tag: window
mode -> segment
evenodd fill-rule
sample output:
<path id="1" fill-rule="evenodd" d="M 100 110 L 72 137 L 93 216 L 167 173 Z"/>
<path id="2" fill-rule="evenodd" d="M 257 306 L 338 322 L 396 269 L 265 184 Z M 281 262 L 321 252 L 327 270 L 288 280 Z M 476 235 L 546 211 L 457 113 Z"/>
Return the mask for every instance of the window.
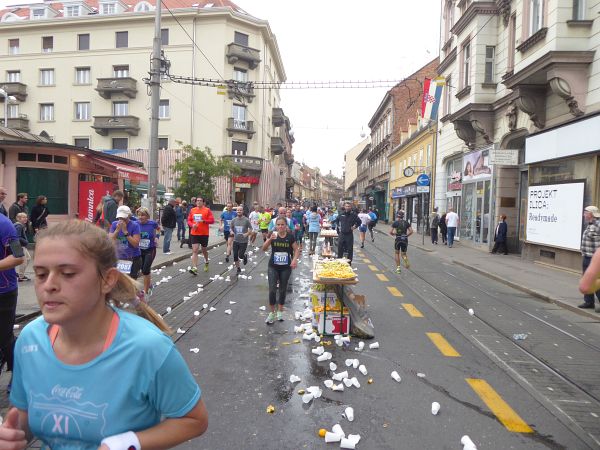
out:
<path id="1" fill-rule="evenodd" d="M 90 84 L 91 72 L 90 68 L 88 67 L 79 67 L 75 69 L 75 84 L 82 84 L 80 85 Z"/>
<path id="2" fill-rule="evenodd" d="M 35 162 L 36 160 L 37 154 L 35 153 L 19 153 L 18 156 L 18 161 L 31 161 Z"/>
<path id="3" fill-rule="evenodd" d="M 134 11 L 137 12 L 147 12 L 152 10 L 153 9 L 151 5 L 147 2 L 145 1 L 141 1 L 135 6 Z"/>
<path id="4" fill-rule="evenodd" d="M 74 146 L 85 148 L 89 148 L 90 146 L 90 141 L 89 137 L 85 137 L 85 138 L 78 137 L 73 139 Z"/>
<path id="5" fill-rule="evenodd" d="M 66 6 L 64 9 L 64 17 L 75 17 L 80 16 L 80 6 L 78 5 L 69 5 L 71 6 Z"/>
<path id="6" fill-rule="evenodd" d="M 46 12 L 44 8 L 37 8 L 31 10 L 31 19 L 34 20 L 40 20 L 45 18 L 46 14 Z"/>
<path id="7" fill-rule="evenodd" d="M 128 138 L 112 138 L 112 148 L 118 150 L 127 150 L 128 148 Z"/>
<path id="8" fill-rule="evenodd" d="M 586 7 L 585 0 L 574 0 L 573 3 L 573 20 L 585 20 L 586 14 L 585 16 L 585 11 Z"/>
<path id="9" fill-rule="evenodd" d="M 45 53 L 49 53 L 53 51 L 53 37 L 51 36 L 44 36 L 46 37 L 42 37 L 42 52 Z"/>
<path id="10" fill-rule="evenodd" d="M 486 54 L 485 55 L 485 64 L 484 83 L 493 83 L 494 81 L 495 54 L 495 46 L 486 46 L 485 49 Z"/>
<path id="11" fill-rule="evenodd" d="M 426 161 L 426 165 L 429 166 L 430 166 L 431 162 L 431 144 L 428 144 L 427 146 L 427 150 L 426 157 L 427 157 Z"/>
<path id="12" fill-rule="evenodd" d="M 129 65 L 120 65 L 118 66 L 113 66 L 113 76 L 116 78 L 122 78 L 129 77 Z"/>
<path id="13" fill-rule="evenodd" d="M 529 0 L 530 25 L 529 30 L 531 35 L 532 35 L 541 29 L 543 25 L 543 0 Z"/>
<path id="14" fill-rule="evenodd" d="M 46 86 L 53 85 L 54 85 L 54 69 L 40 69 L 40 85 Z"/>
<path id="15" fill-rule="evenodd" d="M 159 137 L 158 140 L 158 148 L 162 150 L 167 150 L 169 147 L 169 141 L 168 137 Z"/>
<path id="16" fill-rule="evenodd" d="M 514 68 L 514 59 L 516 47 L 516 14 L 512 14 L 510 18 L 509 27 L 509 43 L 507 63 L 507 72 L 512 72 Z"/>
<path id="17" fill-rule="evenodd" d="M 54 155 L 54 163 L 61 164 L 67 164 L 68 162 L 68 157 L 66 156 Z"/>
<path id="18" fill-rule="evenodd" d="M 20 71 L 18 70 L 14 71 L 7 71 L 6 74 L 6 81 L 9 82 L 20 82 Z"/>
<path id="19" fill-rule="evenodd" d="M 451 101 L 452 97 L 451 93 L 452 85 L 452 81 L 450 76 L 446 77 L 446 82 L 444 96 L 444 115 L 448 115 L 452 112 L 451 105 Z"/>
<path id="20" fill-rule="evenodd" d="M 48 103 L 46 104 L 40 104 L 40 121 L 53 121 L 54 119 L 54 104 L 52 103 Z"/>
<path id="21" fill-rule="evenodd" d="M 111 14 L 115 14 L 116 12 L 116 7 L 115 3 L 101 3 L 100 6 L 100 14 L 105 15 Z"/>
<path id="22" fill-rule="evenodd" d="M 127 48 L 128 46 L 128 32 L 126 31 L 120 31 L 122 32 L 117 32 L 115 33 L 116 43 L 116 48 Z"/>
<path id="23" fill-rule="evenodd" d="M 234 43 L 244 46 L 248 47 L 249 45 L 249 37 L 247 34 L 241 33 L 236 31 L 234 35 Z"/>
<path id="24" fill-rule="evenodd" d="M 242 162 L 242 159 L 235 156 L 246 156 L 247 152 L 247 143 L 245 142 L 241 142 L 233 141 L 232 144 L 232 153 L 234 156 L 233 160 L 236 162 Z"/>
<path id="25" fill-rule="evenodd" d="M 445 13 L 445 41 L 449 40 L 451 36 L 451 29 L 454 24 L 454 4 L 452 0 L 448 0 L 446 4 Z"/>
<path id="26" fill-rule="evenodd" d="M 74 115 L 75 120 L 82 121 L 90 120 L 91 114 L 90 115 L 91 107 L 90 102 L 75 102 L 75 109 L 74 107 L 75 117 Z"/>
<path id="27" fill-rule="evenodd" d="M 165 29 L 161 29 L 161 42 L 163 46 L 168 45 L 169 45 L 169 29 L 167 28 L 163 28 Z"/>
<path id="28" fill-rule="evenodd" d="M 37 157 L 38 162 L 51 163 L 53 162 L 53 158 L 51 154 L 38 154 Z"/>
<path id="29" fill-rule="evenodd" d="M 461 87 L 464 88 L 470 86 L 470 69 L 471 55 L 470 42 L 468 42 L 463 45 L 462 50 L 462 80 L 461 78 L 462 83 Z"/>
<path id="30" fill-rule="evenodd" d="M 17 104 L 8 104 L 7 107 L 7 118 L 11 119 L 18 118 L 19 116 L 19 105 Z"/>
<path id="31" fill-rule="evenodd" d="M 166 119 L 170 117 L 170 109 L 169 100 L 167 99 L 161 99 L 159 102 L 159 118 L 162 119 Z"/>
<path id="32" fill-rule="evenodd" d="M 11 55 L 15 55 L 20 53 L 20 50 L 19 39 L 9 39 L 9 54 Z"/>
<path id="33" fill-rule="evenodd" d="M 237 105 L 233 104 L 233 116 L 234 128 L 246 129 L 246 107 L 241 105 Z"/>
<path id="34" fill-rule="evenodd" d="M 78 37 L 78 50 L 82 51 L 83 50 L 89 50 L 90 48 L 90 35 L 88 34 L 79 34 Z"/>
<path id="35" fill-rule="evenodd" d="M 116 116 L 124 116 L 128 115 L 128 102 L 126 101 L 117 101 L 113 102 L 113 115 Z"/>

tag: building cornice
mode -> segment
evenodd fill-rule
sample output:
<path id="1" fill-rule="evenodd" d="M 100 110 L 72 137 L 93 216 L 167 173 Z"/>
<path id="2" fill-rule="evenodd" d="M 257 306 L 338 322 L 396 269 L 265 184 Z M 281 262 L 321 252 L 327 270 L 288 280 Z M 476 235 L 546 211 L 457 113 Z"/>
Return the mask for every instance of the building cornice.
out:
<path id="1" fill-rule="evenodd" d="M 403 142 L 392 149 L 388 157 L 390 159 L 395 156 L 401 154 L 403 151 L 408 150 L 414 145 L 417 145 L 431 137 L 433 133 L 435 133 L 437 129 L 437 123 L 433 123 L 423 128 Z"/>
<path id="2" fill-rule="evenodd" d="M 443 73 L 450 65 L 456 58 L 457 54 L 457 48 L 455 47 L 444 59 L 440 64 L 437 69 L 437 73 L 440 75 L 443 75 Z"/>
<path id="3" fill-rule="evenodd" d="M 495 2 L 491 1 L 487 2 L 477 1 L 472 3 L 451 29 L 451 32 L 454 34 L 459 35 L 476 16 L 481 15 L 494 15 L 498 14 L 498 8 Z"/>

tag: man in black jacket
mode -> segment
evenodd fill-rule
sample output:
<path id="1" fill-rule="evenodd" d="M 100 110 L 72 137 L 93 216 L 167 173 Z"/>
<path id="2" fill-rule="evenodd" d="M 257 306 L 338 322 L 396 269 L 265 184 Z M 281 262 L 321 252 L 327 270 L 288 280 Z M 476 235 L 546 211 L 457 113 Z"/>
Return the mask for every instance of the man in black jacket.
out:
<path id="1" fill-rule="evenodd" d="M 161 225 L 164 231 L 163 252 L 165 254 L 171 254 L 170 249 L 170 245 L 171 239 L 173 232 L 177 225 L 176 213 L 174 209 L 177 203 L 175 199 L 170 199 L 168 203 L 165 207 L 162 214 L 161 219 Z"/>
<path id="2" fill-rule="evenodd" d="M 116 190 L 110 195 L 106 195 L 102 200 L 103 204 L 102 219 L 103 217 L 102 225 L 104 229 L 108 232 L 113 222 L 117 220 L 116 216 L 118 208 L 120 204 L 124 197 L 124 193 L 120 190 Z"/>
<path id="3" fill-rule="evenodd" d="M 332 225 L 337 223 L 339 236 L 338 241 L 338 258 L 342 257 L 345 250 L 348 258 L 352 263 L 353 255 L 353 231 L 361 225 L 361 221 L 358 217 L 356 213 L 352 212 L 352 206 L 349 201 L 344 204 L 344 210 L 332 221 Z"/>

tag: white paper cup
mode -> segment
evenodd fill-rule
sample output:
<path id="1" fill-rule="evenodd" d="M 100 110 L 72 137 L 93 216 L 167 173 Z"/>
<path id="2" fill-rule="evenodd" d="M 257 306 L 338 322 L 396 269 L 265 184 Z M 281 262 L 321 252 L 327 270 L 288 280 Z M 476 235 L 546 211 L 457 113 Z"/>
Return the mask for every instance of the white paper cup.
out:
<path id="1" fill-rule="evenodd" d="M 352 383 L 356 388 L 360 388 L 361 387 L 360 383 L 356 377 L 352 377 L 351 379 Z"/>
<path id="2" fill-rule="evenodd" d="M 332 432 L 340 435 L 343 437 L 345 437 L 346 436 L 340 424 L 335 424 L 332 428 Z"/>
<path id="3" fill-rule="evenodd" d="M 320 346 L 311 350 L 312 353 L 318 355 L 322 355 L 324 352 L 325 351 L 323 346 Z"/>
<path id="4" fill-rule="evenodd" d="M 300 377 L 297 376 L 293 374 L 291 375 L 290 376 L 289 380 L 291 383 L 295 383 L 301 381 Z"/>
<path id="5" fill-rule="evenodd" d="M 379 347 L 379 343 L 377 342 L 373 342 L 375 343 L 371 343 L 369 346 L 370 349 L 378 349 Z"/>
<path id="6" fill-rule="evenodd" d="M 401 378 L 397 371 L 393 371 L 391 374 L 391 376 L 395 381 L 400 382 L 401 382 Z"/>
<path id="7" fill-rule="evenodd" d="M 365 365 L 360 365 L 358 368 L 358 369 L 361 373 L 362 374 L 366 376 L 368 373 L 367 369 L 366 369 Z"/>
<path id="8" fill-rule="evenodd" d="M 344 412 L 346 417 L 348 421 L 352 422 L 354 419 L 354 411 L 352 407 L 347 407 Z"/>
<path id="9" fill-rule="evenodd" d="M 302 397 L 303 403 L 307 404 L 309 403 L 313 400 L 314 396 L 312 393 L 305 393 Z"/>
<path id="10" fill-rule="evenodd" d="M 333 391 L 337 391 L 342 392 L 344 391 L 344 387 L 343 383 L 339 383 L 341 384 L 335 385 L 331 388 Z"/>
<path id="11" fill-rule="evenodd" d="M 356 434 L 357 435 L 349 434 L 347 437 L 348 440 L 352 442 L 356 445 L 360 441 L 361 437 L 360 435 Z"/>
<path id="12" fill-rule="evenodd" d="M 354 442 L 349 440 L 350 439 L 343 438 L 340 442 L 340 448 L 345 449 L 354 449 L 356 448 Z"/>
<path id="13" fill-rule="evenodd" d="M 358 359 L 354 359 L 352 363 L 352 367 L 355 369 L 357 369 L 359 366 L 359 361 Z"/>
<path id="14" fill-rule="evenodd" d="M 353 385 L 353 384 L 350 378 L 345 378 L 344 377 L 343 382 L 346 387 L 349 387 Z"/>
<path id="15" fill-rule="evenodd" d="M 348 377 L 348 372 L 346 371 L 342 371 L 344 372 L 337 373 L 332 376 L 332 379 L 338 381 L 340 381 Z"/>
<path id="16" fill-rule="evenodd" d="M 323 353 L 325 354 L 321 354 L 317 359 L 318 362 L 323 362 L 329 360 L 329 354 L 327 353 Z"/>
<path id="17" fill-rule="evenodd" d="M 440 409 L 440 404 L 437 402 L 432 402 L 431 409 L 431 411 L 433 415 L 437 415 Z"/>
<path id="18" fill-rule="evenodd" d="M 327 388 L 331 388 L 335 385 L 334 384 L 333 380 L 329 379 L 325 379 L 327 380 L 324 380 L 324 383 Z"/>
<path id="19" fill-rule="evenodd" d="M 329 367 L 331 371 L 335 371 L 337 369 L 337 365 L 333 362 L 330 362 Z"/>
<path id="20" fill-rule="evenodd" d="M 342 440 L 342 436 L 339 434 L 330 432 L 326 432 L 325 437 L 325 441 L 326 443 L 335 442 L 339 442 Z"/>
<path id="21" fill-rule="evenodd" d="M 347 359 L 345 360 L 345 364 L 347 367 L 351 367 L 353 364 L 353 359 Z"/>

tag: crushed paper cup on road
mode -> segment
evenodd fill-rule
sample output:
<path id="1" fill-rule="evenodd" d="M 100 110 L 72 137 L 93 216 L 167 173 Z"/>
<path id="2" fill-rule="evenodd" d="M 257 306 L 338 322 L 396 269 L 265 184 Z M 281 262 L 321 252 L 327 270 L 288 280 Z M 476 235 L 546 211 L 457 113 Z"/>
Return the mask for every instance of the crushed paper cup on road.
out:
<path id="1" fill-rule="evenodd" d="M 321 337 L 319 335 L 315 335 L 314 339 L 315 341 L 315 342 L 319 343 L 321 341 Z"/>
<path id="2" fill-rule="evenodd" d="M 340 448 L 345 449 L 355 449 L 356 447 L 355 443 L 352 441 L 346 438 L 342 438 L 340 442 Z"/>
<path id="3" fill-rule="evenodd" d="M 184 334 L 186 331 L 181 328 L 178 328 L 177 331 L 178 334 Z"/>
<path id="4" fill-rule="evenodd" d="M 295 314 L 295 319 L 298 320 L 300 320 L 301 316 L 301 313 L 299 311 L 295 311 L 294 316 Z"/>
<path id="5" fill-rule="evenodd" d="M 336 381 L 342 381 L 343 379 L 348 377 L 348 373 L 347 371 L 343 371 L 343 372 L 333 374 L 332 379 Z"/>
<path id="6" fill-rule="evenodd" d="M 469 315 L 473 316 L 474 314 L 474 310 L 471 308 L 469 308 L 468 311 Z"/>
<path id="7" fill-rule="evenodd" d="M 360 435 L 356 434 L 357 435 L 349 434 L 346 439 L 352 442 L 356 445 L 360 441 L 361 437 Z"/>
<path id="8" fill-rule="evenodd" d="M 352 383 L 356 388 L 360 388 L 360 386 L 361 386 L 359 381 L 358 381 L 357 377 L 353 377 L 350 379 Z"/>
<path id="9" fill-rule="evenodd" d="M 330 362 L 329 367 L 332 372 L 336 370 L 337 369 L 337 365 L 333 362 Z"/>
<path id="10" fill-rule="evenodd" d="M 331 388 L 335 385 L 334 384 L 333 380 L 329 379 L 325 379 L 327 380 L 324 380 L 324 383 L 327 388 Z"/>
<path id="11" fill-rule="evenodd" d="M 432 402 L 431 408 L 431 412 L 433 415 L 437 415 L 440 409 L 440 404 L 437 402 Z"/>
<path id="12" fill-rule="evenodd" d="M 354 420 L 354 411 L 352 407 L 347 407 L 344 412 L 346 419 L 351 422 Z"/>
<path id="13" fill-rule="evenodd" d="M 300 333 L 304 332 L 304 328 L 301 326 L 294 326 L 294 332 L 296 333 Z"/>
<path id="14" fill-rule="evenodd" d="M 366 376 L 368 373 L 366 366 L 361 364 L 362 365 L 359 365 L 358 369 L 361 374 Z"/>
<path id="15" fill-rule="evenodd" d="M 305 393 L 304 395 L 303 393 L 302 399 L 303 403 L 307 404 L 311 402 L 313 400 L 314 396 L 312 393 Z"/>
<path id="16" fill-rule="evenodd" d="M 172 309 L 170 306 L 166 308 L 166 312 L 167 314 L 171 312 L 172 310 Z"/>
<path id="17" fill-rule="evenodd" d="M 416 376 L 420 378 L 424 378 L 427 376 L 423 373 L 420 373 L 420 372 L 415 375 L 418 375 Z"/>
<path id="18" fill-rule="evenodd" d="M 369 343 L 369 348 L 372 349 L 378 349 L 379 347 L 379 342 L 375 342 L 370 344 Z"/>
<path id="19" fill-rule="evenodd" d="M 342 380 L 343 382 L 346 387 L 351 387 L 353 385 L 352 380 L 348 378 L 345 378 Z"/>
<path id="20" fill-rule="evenodd" d="M 358 346 L 361 351 L 363 349 L 365 345 L 364 341 L 359 341 Z"/>
<path id="21" fill-rule="evenodd" d="M 342 437 L 346 437 L 346 435 L 342 428 L 340 424 L 335 424 L 332 428 L 332 432 L 341 435 Z"/>
<path id="22" fill-rule="evenodd" d="M 331 359 L 332 356 L 331 353 L 327 352 L 324 352 L 324 353 L 319 356 L 318 355 L 317 361 L 319 362 L 323 362 L 328 360 Z"/>
<path id="23" fill-rule="evenodd" d="M 208 307 L 208 303 L 207 305 L 206 303 L 202 305 L 202 307 L 203 309 L 207 309 Z"/>
<path id="24" fill-rule="evenodd" d="M 347 367 L 351 367 L 353 365 L 353 361 L 355 360 L 352 359 L 347 359 L 345 360 L 345 364 Z"/>
<path id="25" fill-rule="evenodd" d="M 194 311 L 194 316 L 199 316 L 200 314 L 200 312 L 198 311 Z"/>
<path id="26" fill-rule="evenodd" d="M 343 383 L 338 384 L 340 385 L 333 385 L 331 389 L 334 391 L 338 391 L 342 392 L 344 391 L 344 387 Z"/>
<path id="27" fill-rule="evenodd" d="M 318 355 L 322 355 L 325 351 L 324 347 L 322 346 L 320 346 L 311 350 L 312 353 Z"/>
<path id="28" fill-rule="evenodd" d="M 317 398 L 321 397 L 323 391 L 322 390 L 319 386 L 311 386 L 307 388 L 306 387 L 306 391 L 310 393 L 315 397 L 313 398 Z"/>
<path id="29" fill-rule="evenodd" d="M 189 300 L 191 297 L 189 296 L 184 296 L 183 299 L 185 301 Z"/>
<path id="30" fill-rule="evenodd" d="M 398 382 L 398 383 L 401 382 L 401 378 L 397 371 L 393 371 L 391 374 L 391 376 L 394 380 Z"/>
<path id="31" fill-rule="evenodd" d="M 232 305 L 238 303 L 235 301 L 228 301 L 230 302 L 228 303 Z"/>
<path id="32" fill-rule="evenodd" d="M 325 437 L 325 441 L 326 443 L 335 442 L 339 442 L 344 438 L 339 434 L 330 432 L 326 432 Z"/>
<path id="33" fill-rule="evenodd" d="M 264 306 L 260 306 L 259 309 L 259 310 L 264 311 L 266 310 L 266 306 L 262 305 Z"/>
<path id="34" fill-rule="evenodd" d="M 197 353 L 199 352 L 199 348 L 190 348 L 190 352 Z"/>
<path id="35" fill-rule="evenodd" d="M 232 314 L 232 310 L 230 309 L 228 309 L 224 311 L 224 313 L 230 315 Z"/>
<path id="36" fill-rule="evenodd" d="M 212 307 L 210 307 L 209 311 L 213 312 L 216 311 L 216 308 Z"/>
<path id="37" fill-rule="evenodd" d="M 301 381 L 301 378 L 293 374 L 291 375 L 290 376 L 289 380 L 291 383 L 295 383 Z"/>
<path id="38" fill-rule="evenodd" d="M 461 439 L 461 443 L 463 446 L 463 450 L 477 450 L 477 447 L 468 435 L 464 435 Z"/>
<path id="39" fill-rule="evenodd" d="M 359 365 L 360 364 L 358 359 L 354 359 L 352 363 L 352 367 L 355 369 L 357 369 Z"/>
<path id="40" fill-rule="evenodd" d="M 313 339 L 314 335 L 313 333 L 304 333 L 303 335 L 303 339 L 309 341 Z"/>

